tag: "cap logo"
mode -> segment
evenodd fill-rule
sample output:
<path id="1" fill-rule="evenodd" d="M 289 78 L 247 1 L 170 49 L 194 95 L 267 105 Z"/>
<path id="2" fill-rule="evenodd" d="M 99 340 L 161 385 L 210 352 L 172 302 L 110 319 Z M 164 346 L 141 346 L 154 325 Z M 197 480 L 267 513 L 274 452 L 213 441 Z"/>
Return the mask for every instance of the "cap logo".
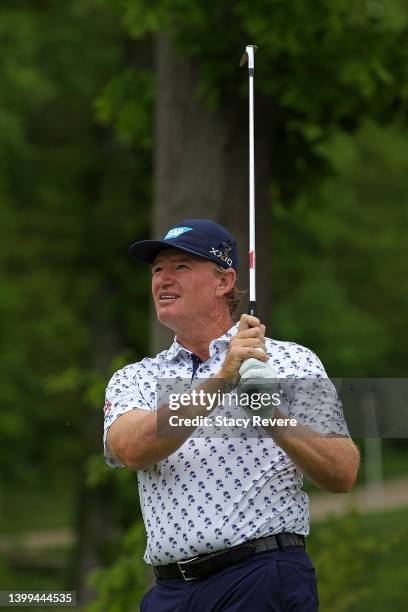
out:
<path id="1" fill-rule="evenodd" d="M 229 267 L 232 267 L 232 259 L 228 257 L 228 255 L 226 251 L 222 252 L 221 250 L 214 248 L 216 247 L 211 247 L 210 253 L 228 264 Z"/>
<path id="2" fill-rule="evenodd" d="M 228 241 L 223 242 L 223 254 L 227 256 L 232 250 L 232 247 L 230 243 L 231 241 L 228 240 Z"/>
<path id="3" fill-rule="evenodd" d="M 180 236 L 182 234 L 192 230 L 194 228 L 188 227 L 178 227 L 172 229 L 168 231 L 164 238 L 164 240 L 176 238 Z"/>

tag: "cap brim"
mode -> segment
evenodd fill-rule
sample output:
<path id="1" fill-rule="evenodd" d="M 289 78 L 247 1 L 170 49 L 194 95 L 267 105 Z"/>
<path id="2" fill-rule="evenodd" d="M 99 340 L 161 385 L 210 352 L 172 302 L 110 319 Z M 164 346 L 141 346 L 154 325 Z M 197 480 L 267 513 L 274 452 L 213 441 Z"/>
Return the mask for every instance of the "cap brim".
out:
<path id="1" fill-rule="evenodd" d="M 129 247 L 129 253 L 144 262 L 152 264 L 159 252 L 167 248 L 172 248 L 190 253 L 198 257 L 219 263 L 219 261 L 214 257 L 206 257 L 201 253 L 188 248 L 169 243 L 168 241 L 148 240 L 143 240 L 135 243 Z"/>

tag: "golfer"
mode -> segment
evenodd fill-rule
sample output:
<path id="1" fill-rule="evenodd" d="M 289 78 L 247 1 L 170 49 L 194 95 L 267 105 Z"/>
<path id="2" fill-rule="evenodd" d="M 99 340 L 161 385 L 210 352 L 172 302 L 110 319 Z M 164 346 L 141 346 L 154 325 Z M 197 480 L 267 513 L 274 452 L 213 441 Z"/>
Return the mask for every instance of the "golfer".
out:
<path id="1" fill-rule="evenodd" d="M 306 612 L 319 610 L 314 568 L 305 551 L 305 538 L 309 532 L 309 498 L 302 489 L 303 474 L 321 488 L 333 492 L 347 492 L 352 488 L 358 471 L 359 454 L 348 433 L 341 405 L 320 361 L 312 351 L 295 343 L 272 340 L 265 336 L 265 327 L 257 317 L 243 314 L 238 323 L 232 318 L 238 302 L 236 240 L 225 228 L 214 222 L 202 219 L 186 219 L 169 229 L 162 240 L 137 242 L 129 249 L 133 255 L 151 265 L 153 298 L 158 320 L 176 334 L 171 348 L 115 372 L 106 389 L 104 445 L 107 464 L 137 470 L 140 499 L 147 539 L 144 561 L 153 566 L 157 583 L 142 599 L 141 612 L 279 611 L 296 610 Z M 239 387 L 271 392 L 271 379 L 275 376 L 298 383 L 286 404 L 261 406 L 260 414 L 266 419 L 264 427 L 242 427 L 239 434 L 201 435 L 206 428 L 194 426 L 194 417 L 237 416 L 248 418 L 256 410 L 238 398 L 235 406 L 215 405 L 212 399 Z M 177 411 L 166 403 L 160 404 L 158 389 L 177 379 L 187 390 Z M 186 424 L 167 437 L 158 430 L 175 416 Z M 327 384 L 316 405 L 316 392 L 307 388 L 306 380 L 321 381 Z M 292 417 L 297 426 L 270 424 L 269 417 Z M 206 398 L 198 405 L 193 399 L 193 389 Z"/>

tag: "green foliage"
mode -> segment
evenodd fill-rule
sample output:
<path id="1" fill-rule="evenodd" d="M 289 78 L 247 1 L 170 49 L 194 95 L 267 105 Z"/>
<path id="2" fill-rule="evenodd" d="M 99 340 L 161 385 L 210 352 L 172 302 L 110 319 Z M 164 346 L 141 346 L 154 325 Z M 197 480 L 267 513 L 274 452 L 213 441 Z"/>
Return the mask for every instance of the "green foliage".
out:
<path id="1" fill-rule="evenodd" d="M 356 512 L 352 512 L 344 517 L 332 519 L 319 529 L 316 537 L 308 550 L 316 568 L 318 579 L 318 587 L 321 609 L 325 612 L 347 612 L 353 610 L 356 604 L 360 611 L 371 589 L 370 562 L 374 555 L 383 563 L 387 563 L 392 545 L 381 542 L 372 534 L 361 534 L 360 519 Z"/>
<path id="2" fill-rule="evenodd" d="M 91 573 L 89 577 L 89 585 L 94 588 L 97 594 L 95 599 L 85 608 L 86 612 L 130 612 L 139 610 L 139 604 L 146 590 L 147 585 L 146 566 L 142 558 L 144 553 L 145 543 L 144 526 L 139 521 L 126 534 L 118 551 L 117 559 L 110 567 L 97 570 Z"/>
<path id="3" fill-rule="evenodd" d="M 11 150 L 22 155 L 29 153 L 29 144 L 26 140 L 24 131 L 27 125 L 28 113 L 34 111 L 51 98 L 54 93 L 53 83 L 38 65 L 41 54 L 41 45 L 36 35 L 39 25 L 39 20 L 36 14 L 29 10 L 19 10 L 12 7 L 2 11 L 2 18 L 0 22 L 0 39 L 3 49 L 7 49 L 12 52 L 4 53 L 0 75 L 0 81 L 3 85 L 0 89 L 0 156 L 2 160 Z"/>
<path id="4" fill-rule="evenodd" d="M 271 184 L 273 211 L 272 257 L 278 264 L 273 276 L 276 297 L 273 320 L 279 335 L 311 346 L 337 375 L 405 374 L 406 325 L 401 313 L 406 311 L 406 180 L 408 155 L 405 132 L 375 127 L 373 121 L 384 124 L 403 116 L 408 95 L 406 5 L 395 0 L 384 3 L 336 0 L 265 1 L 203 4 L 189 0 L 74 0 L 66 4 L 56 0 L 3 1 L 0 10 L 0 39 L 4 50 L 0 74 L 0 261 L 3 273 L 0 282 L 0 382 L 2 393 L 0 466 L 4 487 L 56 479 L 76 488 L 85 464 L 88 486 L 111 485 L 113 521 L 123 525 L 138 517 L 136 475 L 128 470 L 109 470 L 101 458 L 103 388 L 114 369 L 147 353 L 149 272 L 127 262 L 127 244 L 148 236 L 152 197 L 153 107 L 156 93 L 152 57 L 152 33 L 166 32 L 182 54 L 192 58 L 201 78 L 196 95 L 203 95 L 210 107 L 228 117 L 247 95 L 245 78 L 238 96 L 238 63 L 244 41 L 257 42 L 257 98 L 270 112 L 273 177 Z M 118 562 L 94 577 L 100 609 L 130 609 L 144 589 L 142 527 L 137 523 L 117 555 Z M 359 575 L 367 551 L 363 546 L 354 572 Z M 351 540 L 356 535 L 352 523 L 342 529 Z M 340 549 L 339 558 L 349 563 L 349 551 Z M 335 593 L 339 581 L 327 593 Z"/>
<path id="5" fill-rule="evenodd" d="M 406 527 L 405 510 L 381 514 L 360 515 L 353 511 L 343 517 L 333 517 L 323 524 L 312 525 L 312 533 L 308 540 L 307 550 L 312 559 L 316 569 L 321 610 L 326 612 L 381 612 L 386 609 L 402 612 L 405 608 L 404 584 L 408 575 L 405 559 L 408 540 L 408 531 Z"/>
<path id="6" fill-rule="evenodd" d="M 111 503 L 115 524 L 121 524 L 129 522 L 129 515 L 132 522 L 141 514 L 138 505 L 138 489 L 136 472 L 126 469 L 113 470 L 107 466 L 103 456 L 102 447 L 102 429 L 97 453 L 93 452 L 91 447 L 85 447 L 82 438 L 75 445 L 72 440 L 65 445 L 65 450 L 69 450 L 85 462 L 84 476 L 86 484 L 89 488 L 109 485 L 112 497 Z M 75 402 L 78 398 L 82 406 L 94 413 L 100 413 L 104 402 L 104 392 L 110 373 L 119 369 L 134 359 L 134 355 L 128 351 L 124 351 L 116 355 L 106 372 L 85 371 L 72 366 L 57 374 L 48 376 L 45 380 L 45 394 L 57 401 L 70 398 Z M 74 421 L 73 426 L 78 426 Z"/>
<path id="7" fill-rule="evenodd" d="M 74 504 L 72 483 L 66 480 L 57 484 L 46 482 L 39 483 L 37 478 L 31 486 L 17 487 L 13 489 L 4 482 L 0 488 L 0 534 L 6 536 L 21 535 L 25 532 L 44 530 L 56 528 L 66 528 L 70 526 L 73 520 Z M 3 580 L 2 585 L 8 584 Z M 31 512 L 26 512 L 28 507 Z"/>
<path id="8" fill-rule="evenodd" d="M 84 436 L 83 419 L 103 405 L 103 394 L 113 353 L 121 353 L 133 342 L 133 356 L 147 344 L 147 324 L 147 277 L 142 274 L 138 283 L 129 283 L 129 275 L 134 273 L 127 260 L 126 246 L 147 232 L 151 174 L 151 162 L 145 151 L 149 144 L 149 124 L 145 120 L 151 105 L 152 91 L 147 74 L 143 77 L 144 91 L 138 102 L 143 143 L 133 140 L 133 150 L 113 140 L 97 123 L 94 104 L 127 61 L 123 30 L 114 14 L 99 9 L 89 0 L 62 5 L 56 0 L 40 2 L 27 0 L 16 9 L 15 3 L 3 2 L 0 11 L 0 36 L 5 50 L 0 77 L 0 226 L 1 230 L 0 257 L 3 273 L 0 283 L 1 347 L 0 369 L 3 417 L 0 426 L 3 443 L 0 452 L 1 473 L 12 482 L 31 482 L 37 473 L 54 478 L 75 477 L 78 463 L 93 450 Z M 132 326 L 136 330 L 131 339 L 128 331 Z"/>
<path id="9" fill-rule="evenodd" d="M 278 304 L 274 308 L 275 333 L 281 337 L 288 337 L 317 350 L 332 376 L 404 376 L 405 370 L 402 349 L 408 339 L 402 314 L 408 307 L 407 283 L 395 281 L 403 278 L 408 252 L 404 231 L 408 218 L 404 203 L 408 152 L 405 132 L 397 128 L 379 128 L 367 123 L 353 137 L 336 135 L 323 149 L 337 175 L 322 182 L 319 191 L 299 196 L 294 206 L 286 208 L 280 203 L 274 209 L 272 249 L 277 268 L 273 273 Z"/>
<path id="10" fill-rule="evenodd" d="M 106 379 L 107 373 L 93 371 L 87 372 L 74 366 L 71 366 L 57 374 L 51 375 L 45 379 L 44 390 L 47 395 L 57 397 L 60 395 L 65 396 L 73 393 L 81 398 L 84 405 L 100 409 L 101 402 L 103 402 L 104 392 L 106 385 Z"/>
<path id="11" fill-rule="evenodd" d="M 0 584 L 3 585 L 7 585 L 8 589 L 11 582 L 11 576 L 9 568 L 7 563 L 4 559 L 3 556 L 0 556 Z"/>
<path id="12" fill-rule="evenodd" d="M 391 86 L 396 96 L 396 87 L 403 84 L 406 73 L 406 49 L 396 43 L 396 38 L 406 36 L 407 14 L 404 4 L 399 0 L 390 0 L 378 15 L 372 9 L 373 3 L 357 2 L 352 6 L 343 0 L 318 0 L 311 5 L 307 0 L 289 3 L 278 0 L 258 0 L 254 3 L 240 1 L 230 5 L 223 3 L 200 3 L 183 0 L 162 0 L 153 4 L 142 0 L 116 0 L 115 5 L 121 7 L 124 23 L 133 37 L 139 38 L 149 32 L 167 31 L 183 53 L 198 58 L 202 77 L 208 87 L 222 88 L 223 81 L 236 74 L 236 64 L 233 59 L 235 49 L 237 56 L 242 49 L 242 41 L 246 39 L 256 42 L 261 51 L 257 57 L 260 75 L 271 74 L 271 78 L 260 78 L 257 88 L 273 95 L 281 107 L 291 111 L 299 129 L 312 125 L 319 131 L 319 126 L 339 123 L 347 119 L 358 120 L 360 114 L 380 113 L 389 107 Z"/>
<path id="13" fill-rule="evenodd" d="M 153 83 L 153 76 L 151 71 L 144 70 L 136 71 L 128 67 L 109 82 L 95 101 L 96 118 L 103 124 L 112 124 L 119 141 L 128 146 L 136 142 L 140 146 L 148 150 L 152 147 L 152 127 Z"/>
<path id="14" fill-rule="evenodd" d="M 351 514 L 345 518 L 334 519 L 324 529 L 320 531 L 318 545 L 321 551 L 315 555 L 311 552 L 319 579 L 319 597 L 322 609 L 328 612 L 344 612 L 357 602 L 361 603 L 368 591 L 369 583 L 364 583 L 365 573 L 365 567 L 371 557 L 377 550 L 375 538 L 371 537 L 364 538 L 360 537 L 356 515 Z"/>
<path id="15" fill-rule="evenodd" d="M 142 0 L 100 0 L 103 6 L 112 7 L 131 36 L 142 42 L 149 34 L 166 33 L 182 56 L 191 58 L 200 78 L 195 95 L 201 95 L 212 110 L 234 115 L 240 103 L 238 92 L 238 62 L 245 41 L 258 44 L 256 94 L 263 107 L 270 109 L 263 120 L 271 124 L 263 128 L 271 130 L 273 179 L 271 187 L 275 206 L 282 203 L 286 207 L 301 195 L 313 198 L 322 178 L 331 174 L 330 158 L 321 150 L 321 144 L 329 142 L 340 130 L 353 133 L 363 121 L 370 119 L 385 124 L 402 115 L 408 95 L 408 55 L 407 34 L 408 14 L 403 0 L 392 0 L 379 3 L 360 0 L 351 4 L 343 0 L 318 0 L 312 4 L 307 0 L 288 3 L 281 0 L 259 0 L 252 4 L 242 0 L 231 4 L 219 2 L 203 3 L 180 0 L 163 0 L 153 3 Z M 140 131 L 140 124 L 134 127 L 126 119 L 118 129 L 119 110 L 112 120 L 122 139 L 130 140 Z M 119 98 L 107 88 L 104 105 L 111 108 Z M 242 79 L 241 96 L 247 96 L 246 80 Z M 119 74 L 112 87 L 122 79 Z M 123 106 L 125 116 L 129 100 Z"/>

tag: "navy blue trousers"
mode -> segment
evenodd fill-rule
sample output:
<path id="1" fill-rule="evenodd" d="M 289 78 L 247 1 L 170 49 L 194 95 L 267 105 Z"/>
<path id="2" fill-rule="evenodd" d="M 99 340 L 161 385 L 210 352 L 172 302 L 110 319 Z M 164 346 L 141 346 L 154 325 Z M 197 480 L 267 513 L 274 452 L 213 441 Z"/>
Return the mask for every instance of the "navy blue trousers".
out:
<path id="1" fill-rule="evenodd" d="M 144 612 L 247 612 L 253 610 L 257 612 L 317 612 L 319 606 L 315 570 L 307 554 L 302 550 L 269 551 L 260 553 L 201 580 L 186 582 L 181 579 L 170 579 L 156 582 L 155 586 L 142 599 L 140 610 Z"/>

